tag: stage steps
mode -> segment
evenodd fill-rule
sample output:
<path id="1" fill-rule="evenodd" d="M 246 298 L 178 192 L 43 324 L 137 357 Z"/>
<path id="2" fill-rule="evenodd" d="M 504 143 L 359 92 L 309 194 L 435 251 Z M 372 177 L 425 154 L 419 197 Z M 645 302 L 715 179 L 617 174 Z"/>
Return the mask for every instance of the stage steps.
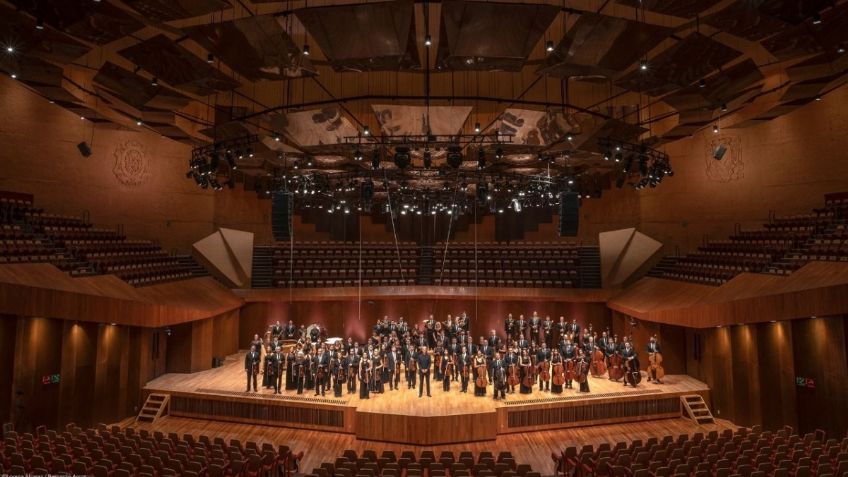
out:
<path id="1" fill-rule="evenodd" d="M 136 419 L 136 423 L 141 422 L 153 423 L 159 418 L 164 416 L 166 414 L 169 407 L 170 399 L 170 394 L 154 393 L 149 394 Z"/>
<path id="2" fill-rule="evenodd" d="M 578 288 L 601 288 L 601 273 L 600 254 L 598 246 L 583 246 L 578 249 L 579 264 L 578 268 L 580 281 Z"/>
<path id="3" fill-rule="evenodd" d="M 420 253 L 418 263 L 418 280 L 417 284 L 422 285 L 433 285 L 434 261 L 434 250 L 432 246 L 422 246 L 420 249 Z"/>
<path id="4" fill-rule="evenodd" d="M 715 423 L 715 420 L 703 398 L 700 394 L 693 394 L 681 396 L 681 401 L 687 413 L 688 417 L 700 425 Z"/>

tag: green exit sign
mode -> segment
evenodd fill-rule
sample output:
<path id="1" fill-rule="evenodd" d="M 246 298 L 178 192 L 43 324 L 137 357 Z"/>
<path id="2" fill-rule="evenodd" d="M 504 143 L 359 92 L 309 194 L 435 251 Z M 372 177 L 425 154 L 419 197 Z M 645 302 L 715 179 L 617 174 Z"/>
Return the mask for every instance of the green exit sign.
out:
<path id="1" fill-rule="evenodd" d="M 51 375 L 46 375 L 42 377 L 42 384 L 45 385 L 54 384 L 58 384 L 60 381 L 60 374 L 53 374 Z"/>
<path id="2" fill-rule="evenodd" d="M 813 378 L 805 377 L 801 377 L 799 376 L 795 378 L 796 380 L 796 386 L 800 387 L 811 388 L 815 388 L 815 383 Z"/>

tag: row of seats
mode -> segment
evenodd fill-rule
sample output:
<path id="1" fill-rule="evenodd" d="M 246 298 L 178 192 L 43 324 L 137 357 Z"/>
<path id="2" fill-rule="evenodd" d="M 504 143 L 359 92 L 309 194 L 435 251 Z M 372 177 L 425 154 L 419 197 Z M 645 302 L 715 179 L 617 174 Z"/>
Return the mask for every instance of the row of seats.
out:
<path id="1" fill-rule="evenodd" d="M 360 266 L 370 268 L 401 265 L 405 267 L 412 266 L 416 266 L 417 260 L 414 259 L 402 258 L 399 262 L 397 258 L 388 257 L 384 259 L 380 258 L 363 258 L 362 260 L 352 259 L 297 259 L 290 261 L 287 259 L 278 259 L 275 266 L 288 269 L 290 264 L 297 268 L 335 268 L 358 267 Z"/>
<path id="2" fill-rule="evenodd" d="M 433 275 L 451 278 L 476 278 L 474 277 L 489 279 L 516 279 L 535 280 L 556 279 L 563 278 L 578 279 L 578 274 L 577 270 L 554 269 L 548 270 L 510 269 L 509 268 L 499 269 L 465 269 L 451 269 L 437 270 Z"/>
<path id="3" fill-rule="evenodd" d="M 441 268 L 443 264 L 446 267 L 469 269 L 480 268 L 492 269 L 507 268 L 522 268 L 542 270 L 551 269 L 576 269 L 578 266 L 578 261 L 570 259 L 507 259 L 502 260 L 482 259 L 477 260 L 459 259 L 436 259 L 435 264 L 435 268 Z"/>
<path id="4" fill-rule="evenodd" d="M 465 277 L 467 278 L 437 278 L 433 279 L 433 285 L 458 286 L 502 287 L 533 288 L 573 288 L 578 286 L 580 282 L 569 280 L 544 280 L 522 279 L 503 279 L 481 278 Z"/>
<path id="5" fill-rule="evenodd" d="M 290 275 L 297 279 L 338 278 L 358 278 L 360 275 L 360 270 L 356 269 L 297 269 Z M 361 269 L 361 276 L 371 278 L 416 277 L 416 269 L 374 269 Z M 278 269 L 274 271 L 276 277 L 288 277 L 290 274 L 288 269 Z"/>
<path id="6" fill-rule="evenodd" d="M 705 435 L 699 432 L 692 435 L 682 434 L 676 440 L 668 435 L 661 439 L 635 440 L 628 444 L 624 442 L 601 444 L 598 448 L 588 445 L 580 447 L 573 446 L 551 456 L 557 468 L 557 475 L 580 477 L 594 476 L 667 477 L 819 477 L 844 476 L 848 471 L 848 437 L 839 442 L 835 439 L 825 440 L 823 430 L 800 437 L 789 426 L 775 433 L 762 431 L 758 425 L 751 429 L 741 428 L 736 431 L 727 430 L 720 434 L 714 430 Z"/>
<path id="7" fill-rule="evenodd" d="M 358 279 L 347 278 L 349 279 L 327 279 L 323 280 L 305 279 L 296 279 L 292 280 L 284 279 L 279 279 L 274 282 L 275 286 L 281 288 L 287 288 L 290 286 L 298 288 L 348 287 L 359 286 L 360 282 Z M 411 286 L 416 284 L 415 278 L 407 278 L 403 279 L 399 278 L 381 278 L 377 279 L 363 278 L 361 281 L 362 286 L 366 287 L 375 286 Z"/>
<path id="8" fill-rule="evenodd" d="M 40 427 L 35 434 L 8 432 L 4 434 L 4 446 L 0 455 L 0 466 L 4 475 L 39 475 L 58 474 L 93 475 L 97 477 L 156 477 L 163 476 L 212 477 L 235 476 L 290 476 L 297 466 L 302 453 L 295 455 L 287 446 L 250 442 L 244 444 L 234 439 L 227 444 L 221 437 L 211 439 L 203 434 L 197 438 L 190 434 L 178 435 L 172 432 L 166 436 L 159 432 L 137 431 L 132 428 L 121 429 L 116 426 L 85 430 L 70 424 L 65 431 L 60 433 Z"/>

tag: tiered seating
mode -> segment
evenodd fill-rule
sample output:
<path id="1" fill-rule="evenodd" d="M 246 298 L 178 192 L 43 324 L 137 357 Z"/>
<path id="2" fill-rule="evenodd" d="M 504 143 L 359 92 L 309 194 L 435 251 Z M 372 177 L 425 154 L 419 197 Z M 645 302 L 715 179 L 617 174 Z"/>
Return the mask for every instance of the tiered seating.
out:
<path id="1" fill-rule="evenodd" d="M 556 242 L 534 242 L 508 243 L 484 242 L 476 244 L 459 242 L 449 244 L 446 255 L 444 244 L 437 244 L 434 249 L 435 259 L 433 276 L 435 285 L 483 286 L 494 287 L 579 287 L 579 248 L 577 244 L 564 244 Z"/>
<path id="2" fill-rule="evenodd" d="M 832 232 L 843 224 L 848 211 L 848 197 L 826 200 L 827 208 L 815 209 L 814 213 L 774 218 L 759 230 L 740 230 L 730 236 L 728 240 L 712 241 L 699 248 L 698 252 L 677 258 L 671 266 L 667 263 L 651 271 L 652 276 L 719 286 L 742 272 L 755 272 L 790 273 L 809 261 L 818 259 L 833 260 L 848 259 L 848 251 L 842 252 L 842 241 L 833 242 Z"/>
<path id="3" fill-rule="evenodd" d="M 277 287 L 317 287 L 350 286 L 358 285 L 360 264 L 362 269 L 362 286 L 415 285 L 418 272 L 418 247 L 412 243 L 399 243 L 397 249 L 393 242 L 363 242 L 361 248 L 358 243 L 313 241 L 295 243 L 293 249 L 283 245 L 273 248 L 274 282 Z"/>
<path id="4" fill-rule="evenodd" d="M 203 476 L 290 476 L 302 454 L 296 455 L 285 445 L 275 447 L 269 443 L 248 442 L 243 445 L 237 440 L 231 440 L 228 445 L 222 438 L 213 438 L 201 434 L 197 439 L 191 434 L 178 435 L 172 432 L 166 436 L 159 432 L 149 433 L 145 430 L 136 431 L 132 428 L 121 429 L 117 426 L 84 430 L 71 424 L 61 433 L 40 427 L 36 434 L 8 432 L 4 435 L 4 445 L 0 458 L 0 469 L 4 475 L 43 475 L 64 474 L 125 477 L 184 476 L 192 477 Z"/>
<path id="5" fill-rule="evenodd" d="M 96 228 L 79 217 L 46 213 L 40 209 L 33 207 L 31 197 L 26 195 L 0 192 L 0 264 L 15 263 L 50 263 L 74 275 L 114 274 L 133 285 L 139 286 L 174 280 L 190 278 L 195 275 L 194 269 L 175 256 L 168 255 L 160 247 L 149 241 L 128 240 L 120 233 L 112 229 Z"/>
<path id="6" fill-rule="evenodd" d="M 500 452 L 497 456 L 487 451 L 480 452 L 475 456 L 471 451 L 463 451 L 458 454 L 448 450 L 441 451 L 438 456 L 432 451 L 422 451 L 418 453 L 410 450 L 402 451 L 398 457 L 393 451 L 385 450 L 379 456 L 374 450 L 364 450 L 360 456 L 353 450 L 347 450 L 333 462 L 324 462 L 304 477 L 423 477 L 488 477 L 540 477 L 540 473 L 533 471 L 529 465 L 517 463 L 509 451 Z"/>
<path id="7" fill-rule="evenodd" d="M 601 444 L 596 450 L 592 445 L 566 448 L 562 453 L 551 456 L 557 467 L 557 475 L 581 477 L 594 476 L 664 477 L 807 477 L 844 476 L 848 470 L 848 438 L 826 440 L 823 430 L 800 437 L 787 427 L 775 433 L 762 431 L 758 425 L 751 429 L 727 430 L 720 435 L 716 430 L 705 435 L 699 432 L 690 436 L 685 434 L 675 439 L 671 436 L 633 441 L 629 445 L 624 442 Z"/>

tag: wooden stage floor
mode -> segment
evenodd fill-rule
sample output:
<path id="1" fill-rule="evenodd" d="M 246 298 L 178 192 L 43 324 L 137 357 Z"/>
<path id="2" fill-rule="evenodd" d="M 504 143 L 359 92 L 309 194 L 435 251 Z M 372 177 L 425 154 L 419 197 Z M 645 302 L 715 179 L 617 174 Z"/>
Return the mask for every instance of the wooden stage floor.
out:
<path id="1" fill-rule="evenodd" d="M 418 389 L 408 389 L 402 376 L 400 389 L 371 395 L 370 399 L 360 399 L 358 393 L 335 398 L 330 389 L 323 398 L 306 389 L 300 396 L 294 391 L 284 391 L 280 396 L 261 387 L 258 393 L 244 392 L 246 379 L 243 367 L 243 354 L 229 356 L 222 367 L 192 374 L 166 374 L 148 383 L 144 391 L 166 393 L 172 395 L 170 414 L 176 416 L 195 417 L 237 422 L 334 431 L 354 434 L 361 439 L 424 445 L 442 443 L 490 440 L 501 434 L 674 417 L 681 416 L 679 396 L 698 393 L 709 400 L 709 389 L 704 383 L 685 375 L 668 375 L 661 385 L 644 382 L 634 389 L 605 378 L 590 378 L 590 394 L 567 389 L 560 395 L 534 389 L 532 394 L 507 394 L 506 400 L 494 401 L 490 385 L 487 397 L 475 397 L 471 386 L 468 393 L 462 393 L 458 382 L 452 382 L 450 392 L 443 391 L 441 382 L 431 381 L 431 397 L 418 398 Z"/>

